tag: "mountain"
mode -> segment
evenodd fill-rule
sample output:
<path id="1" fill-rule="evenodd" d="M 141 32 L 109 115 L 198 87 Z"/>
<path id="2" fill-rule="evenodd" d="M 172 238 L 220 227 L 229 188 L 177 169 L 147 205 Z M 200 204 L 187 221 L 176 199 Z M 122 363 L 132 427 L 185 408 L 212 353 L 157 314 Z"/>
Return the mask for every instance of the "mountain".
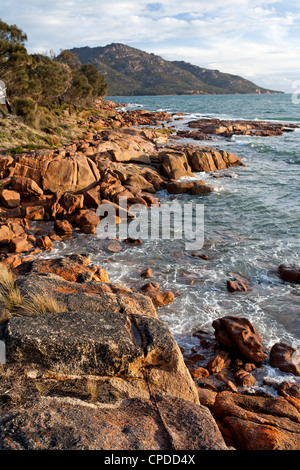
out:
<path id="1" fill-rule="evenodd" d="M 183 61 L 168 61 L 152 53 L 147 53 L 120 43 L 115 43 L 102 47 L 88 47 L 72 48 L 71 52 L 76 53 L 83 64 L 91 62 L 96 66 L 100 73 L 105 75 L 108 86 L 108 96 L 147 95 L 166 95 L 213 94 L 239 94 L 278 93 L 278 92 L 262 88 L 249 81 L 238 76 L 207 69 L 193 65 Z"/>

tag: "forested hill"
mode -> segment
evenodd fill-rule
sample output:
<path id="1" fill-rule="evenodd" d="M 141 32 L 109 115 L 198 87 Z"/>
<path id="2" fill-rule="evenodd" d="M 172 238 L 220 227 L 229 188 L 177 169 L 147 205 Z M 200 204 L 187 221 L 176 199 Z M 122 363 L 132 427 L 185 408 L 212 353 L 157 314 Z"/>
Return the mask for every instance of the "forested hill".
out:
<path id="1" fill-rule="evenodd" d="M 239 94 L 276 93 L 276 91 L 264 89 L 245 79 L 238 76 L 207 69 L 190 64 L 183 61 L 168 61 L 154 54 L 150 54 L 123 44 L 115 43 L 102 47 L 88 47 L 72 48 L 71 52 L 78 54 L 79 60 L 84 64 L 92 62 L 101 74 L 105 75 L 109 96 L 144 95 L 200 94 Z"/>

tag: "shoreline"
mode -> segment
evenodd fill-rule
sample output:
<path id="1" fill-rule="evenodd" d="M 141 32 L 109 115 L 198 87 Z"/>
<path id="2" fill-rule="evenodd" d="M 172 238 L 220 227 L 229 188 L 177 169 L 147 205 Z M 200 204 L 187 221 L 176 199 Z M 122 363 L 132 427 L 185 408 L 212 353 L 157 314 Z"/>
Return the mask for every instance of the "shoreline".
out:
<path id="1" fill-rule="evenodd" d="M 155 415 L 154 405 L 166 410 L 176 402 L 177 419 L 190 402 L 199 420 L 208 420 L 211 437 L 210 448 L 206 436 L 200 433 L 196 442 L 186 441 L 187 449 L 237 448 L 246 449 L 260 439 L 259 447 L 275 448 L 275 435 L 281 434 L 284 449 L 300 448 L 299 401 L 300 387 L 286 384 L 278 388 L 278 397 L 254 396 L 237 392 L 239 386 L 251 386 L 253 379 L 251 372 L 268 358 L 262 347 L 260 335 L 249 322 L 242 318 L 221 318 L 215 329 L 215 338 L 205 332 L 197 332 L 201 348 L 184 357 L 179 351 L 172 336 L 157 318 L 156 309 L 175 300 L 172 292 L 162 292 L 151 276 L 145 275 L 145 286 L 142 291 L 131 287 L 111 284 L 104 267 L 90 265 L 90 259 L 77 253 L 72 257 L 48 261 L 35 259 L 38 254 L 48 252 L 59 239 L 68 240 L 74 230 L 86 234 L 95 234 L 100 220 L 96 213 L 99 203 L 108 202 L 118 210 L 116 216 L 122 218 L 118 204 L 121 195 L 126 196 L 131 204 L 140 203 L 147 207 L 158 203 L 155 193 L 164 188 L 172 195 L 192 192 L 200 197 L 208 197 L 213 188 L 203 182 L 189 184 L 178 180 L 197 171 L 218 171 L 244 163 L 236 156 L 210 147 L 180 144 L 180 133 L 171 143 L 167 133 L 151 129 L 141 129 L 136 126 L 156 126 L 169 120 L 172 116 L 167 113 L 151 113 L 144 110 L 117 114 L 108 122 L 108 129 L 56 150 L 35 151 L 1 158 L 2 183 L 1 244 L 9 248 L 5 255 L 2 249 L 2 262 L 11 267 L 17 275 L 16 285 L 25 299 L 38 283 L 47 292 L 52 292 L 64 306 L 54 317 L 45 312 L 44 316 L 24 317 L 11 313 L 5 335 L 9 360 L 1 374 L 6 377 L 10 367 L 23 370 L 25 394 L 36 400 L 42 417 L 47 399 L 54 414 L 59 412 L 54 402 L 47 394 L 33 390 L 53 388 L 63 403 L 62 397 L 78 397 L 87 403 L 115 404 L 127 400 L 146 400 L 150 417 Z M 77 338 L 68 321 L 81 323 L 83 310 L 91 309 L 91 315 L 83 318 L 95 326 L 99 320 L 99 301 L 100 297 L 107 329 L 116 321 L 118 330 L 125 341 L 121 354 L 117 346 L 111 347 L 110 338 L 104 335 L 100 341 L 93 338 L 93 347 L 100 362 L 93 365 L 93 358 Z M 213 134 L 229 136 L 228 132 L 238 132 L 219 122 L 217 127 L 204 128 L 204 121 L 196 135 L 196 140 L 204 140 Z M 273 353 L 277 366 L 290 359 L 286 367 L 291 367 L 293 350 L 277 347 Z M 267 137 L 286 130 L 278 124 L 258 127 L 254 121 L 255 131 Z M 199 366 L 202 347 L 211 348 L 216 354 L 207 368 Z M 52 230 L 31 233 L 30 222 L 54 224 Z M 230 289 L 247 291 L 246 280 L 238 278 L 231 280 Z M 49 342 L 44 333 L 52 329 L 60 340 Z M 71 364 L 61 348 L 65 341 L 74 360 Z M 37 430 L 43 448 L 47 448 L 42 427 Z M 8 425 L 0 440 L 3 444 L 12 431 Z M 109 445 L 96 440 L 86 445 L 91 447 Z M 246 126 L 239 122 L 240 133 L 253 132 Z M 65 311 L 66 323 L 60 326 L 59 313 Z M 113 445 L 128 446 L 130 441 L 112 441 Z M 166 441 L 157 442 L 153 437 L 152 446 L 167 446 Z M 172 435 L 172 422 L 161 433 Z M 117 358 L 126 352 L 126 361 L 119 365 Z M 280 415 L 283 420 L 290 420 L 288 431 L 280 421 Z M 271 424 L 273 428 L 267 438 L 264 429 Z M 21 332 L 28 327 L 28 335 L 23 342 Z M 16 412 L 20 403 L 4 410 Z M 111 249 L 112 254 L 119 242 L 115 241 Z M 182 437 L 185 433 L 187 423 L 182 425 Z M 72 420 L 76 423 L 75 402 Z M 140 427 L 131 423 L 131 432 Z M 160 340 L 167 337 L 167 348 Z M 63 328 L 69 332 L 66 338 L 62 334 Z M 118 320 L 107 314 L 112 310 Z M 25 410 L 28 397 L 20 407 Z M 82 436 L 76 437 L 79 448 Z M 101 373 L 97 367 L 101 362 L 103 366 Z M 293 270 L 288 268 L 284 270 L 290 275 Z M 100 418 L 95 418 L 95 430 Z M 32 356 L 37 361 L 30 365 Z M 104 344 L 107 352 L 101 353 Z M 249 436 L 256 433 L 252 442 Z M 139 390 L 133 390 L 139 382 Z M 131 245 L 138 241 L 128 240 Z"/>

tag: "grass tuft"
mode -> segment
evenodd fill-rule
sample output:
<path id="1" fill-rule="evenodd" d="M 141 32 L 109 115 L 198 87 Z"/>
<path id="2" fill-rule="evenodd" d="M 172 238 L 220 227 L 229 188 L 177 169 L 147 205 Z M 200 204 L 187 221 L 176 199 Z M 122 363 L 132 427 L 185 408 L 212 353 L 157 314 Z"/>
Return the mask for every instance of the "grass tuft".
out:
<path id="1" fill-rule="evenodd" d="M 20 307 L 22 303 L 22 298 L 21 294 L 19 290 L 15 285 L 16 279 L 11 269 L 6 265 L 0 262 L 0 300 L 9 311 L 12 311 Z"/>
<path id="2" fill-rule="evenodd" d="M 0 301 L 4 306 L 6 310 L 6 313 L 3 318 L 0 318 L 0 322 L 4 320 L 9 313 L 16 313 L 22 315 L 31 316 L 46 313 L 61 313 L 67 310 L 64 304 L 60 303 L 51 295 L 45 292 L 41 293 L 33 292 L 29 293 L 27 297 L 23 299 L 21 293 L 15 284 L 16 280 L 15 276 L 10 267 L 0 262 Z"/>
<path id="3" fill-rule="evenodd" d="M 28 298 L 24 299 L 22 305 L 22 313 L 25 315 L 32 316 L 47 313 L 61 313 L 66 310 L 65 306 L 57 301 L 52 295 L 45 293 L 41 294 L 33 292 L 29 294 Z"/>

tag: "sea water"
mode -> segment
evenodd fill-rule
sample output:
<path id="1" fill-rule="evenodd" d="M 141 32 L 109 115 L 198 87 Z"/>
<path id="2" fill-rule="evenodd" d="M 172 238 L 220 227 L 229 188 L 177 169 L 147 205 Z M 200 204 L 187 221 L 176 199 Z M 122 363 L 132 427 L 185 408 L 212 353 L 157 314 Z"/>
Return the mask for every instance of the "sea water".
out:
<path id="1" fill-rule="evenodd" d="M 116 253 L 107 253 L 105 241 L 79 233 L 69 243 L 59 243 L 51 255 L 78 252 L 90 252 L 93 263 L 105 267 L 112 282 L 118 282 L 137 287 L 146 282 L 140 275 L 144 269 L 150 267 L 153 272 L 152 280 L 158 282 L 162 290 L 172 290 L 176 295 L 174 302 L 157 310 L 158 315 L 168 326 L 179 344 L 187 350 L 200 342 L 192 333 L 200 328 L 212 332 L 212 320 L 228 315 L 246 316 L 261 335 L 266 349 L 281 340 L 300 348 L 300 287 L 284 282 L 278 277 L 277 268 L 281 263 L 300 264 L 300 128 L 280 136 L 264 137 L 236 136 L 205 141 L 177 140 L 173 143 L 187 142 L 223 149 L 240 157 L 246 166 L 230 168 L 220 172 L 221 178 L 213 178 L 217 173 L 196 173 L 195 177 L 215 186 L 214 192 L 206 196 L 170 195 L 165 191 L 157 193 L 161 203 L 204 204 L 204 245 L 200 252 L 208 256 L 208 261 L 194 256 L 192 251 L 186 249 L 185 240 L 146 240 L 139 246 L 128 246 Z M 165 111 L 175 114 L 172 121 L 166 125 L 178 130 L 186 129 L 189 121 L 206 117 L 229 119 L 265 120 L 289 123 L 300 123 L 300 104 L 295 103 L 290 94 L 272 95 L 168 96 L 146 96 L 108 97 L 108 99 L 122 104 L 121 109 L 143 109 L 151 111 Z M 226 284 L 230 272 L 246 276 L 252 287 L 246 292 L 229 293 Z M 269 375 L 280 379 L 281 373 L 266 366 L 264 376 Z M 298 380 L 294 377 L 283 374 L 285 379 Z M 176 113 L 187 113 L 177 120 Z"/>

